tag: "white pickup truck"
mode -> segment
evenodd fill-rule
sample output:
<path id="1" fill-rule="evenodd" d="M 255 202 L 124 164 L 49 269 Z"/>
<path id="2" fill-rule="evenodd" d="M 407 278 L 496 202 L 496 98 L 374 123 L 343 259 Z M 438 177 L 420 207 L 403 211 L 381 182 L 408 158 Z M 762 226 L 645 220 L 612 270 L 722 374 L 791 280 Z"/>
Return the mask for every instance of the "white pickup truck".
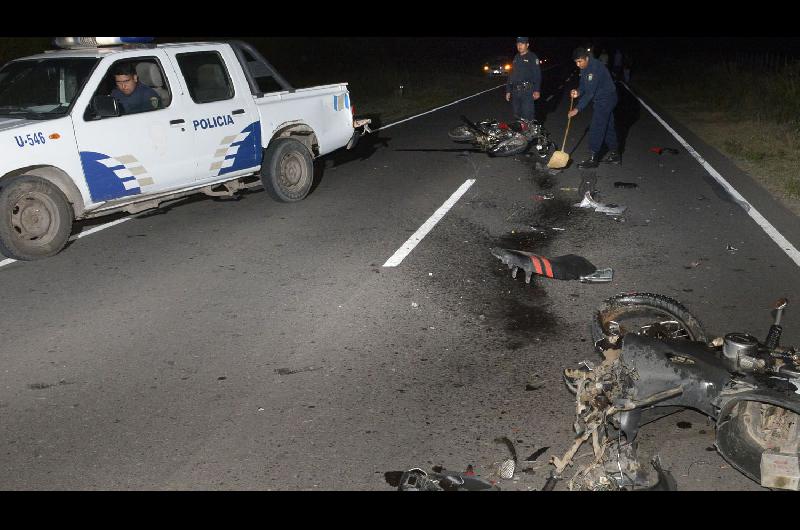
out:
<path id="1" fill-rule="evenodd" d="M 33 260 L 57 254 L 70 238 L 73 221 L 118 212 L 137 213 L 190 194 L 231 195 L 244 188 L 262 185 L 272 198 L 286 203 L 304 199 L 314 180 L 313 159 L 346 146 L 351 149 L 370 121 L 355 121 L 346 82 L 296 90 L 251 46 L 243 42 L 158 44 L 140 43 L 141 38 L 73 38 L 56 38 L 61 49 L 11 61 L 0 70 L 0 253 L 18 260 Z M 123 102 L 111 95 L 116 85 L 119 96 L 120 67 L 129 62 L 134 82 L 151 88 L 152 108 L 126 113 Z"/>

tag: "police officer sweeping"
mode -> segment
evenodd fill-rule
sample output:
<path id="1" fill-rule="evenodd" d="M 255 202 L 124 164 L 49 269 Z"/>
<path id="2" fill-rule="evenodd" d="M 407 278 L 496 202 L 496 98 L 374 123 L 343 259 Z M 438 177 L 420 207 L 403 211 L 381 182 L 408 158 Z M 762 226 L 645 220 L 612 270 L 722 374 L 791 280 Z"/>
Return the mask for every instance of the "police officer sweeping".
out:
<path id="1" fill-rule="evenodd" d="M 581 112 L 592 102 L 593 106 L 593 113 L 589 133 L 589 139 L 590 157 L 577 165 L 580 169 L 594 168 L 598 167 L 600 151 L 604 144 L 609 148 L 608 155 L 604 162 L 619 164 L 621 159 L 618 149 L 618 142 L 615 129 L 613 111 L 618 101 L 615 84 L 606 66 L 598 60 L 590 56 L 585 47 L 578 47 L 573 52 L 573 59 L 580 70 L 580 80 L 578 90 L 571 90 L 571 97 L 579 98 L 576 107 L 569 112 L 567 116 L 572 117 Z"/>
<path id="2" fill-rule="evenodd" d="M 512 102 L 513 110 L 515 117 L 530 120 L 535 120 L 535 100 L 539 99 L 540 93 L 542 76 L 538 57 L 533 53 L 529 51 L 529 37 L 518 37 L 516 43 L 518 54 L 513 58 L 512 71 L 506 89 L 506 100 Z"/>

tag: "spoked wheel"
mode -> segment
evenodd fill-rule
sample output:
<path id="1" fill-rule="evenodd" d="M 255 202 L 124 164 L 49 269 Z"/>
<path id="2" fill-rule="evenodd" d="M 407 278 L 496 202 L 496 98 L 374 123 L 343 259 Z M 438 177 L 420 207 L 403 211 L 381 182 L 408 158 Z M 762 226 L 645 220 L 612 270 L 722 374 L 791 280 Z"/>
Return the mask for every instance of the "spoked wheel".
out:
<path id="1" fill-rule="evenodd" d="M 528 141 L 523 134 L 514 134 L 488 149 L 489 155 L 501 157 L 518 154 L 526 150 L 528 146 Z"/>
<path id="2" fill-rule="evenodd" d="M 592 339 L 599 352 L 608 344 L 630 332 L 659 339 L 677 339 L 707 342 L 707 336 L 700 323 L 680 302 L 666 296 L 648 293 L 633 293 L 618 295 L 607 299 L 595 313 L 591 326 Z"/>

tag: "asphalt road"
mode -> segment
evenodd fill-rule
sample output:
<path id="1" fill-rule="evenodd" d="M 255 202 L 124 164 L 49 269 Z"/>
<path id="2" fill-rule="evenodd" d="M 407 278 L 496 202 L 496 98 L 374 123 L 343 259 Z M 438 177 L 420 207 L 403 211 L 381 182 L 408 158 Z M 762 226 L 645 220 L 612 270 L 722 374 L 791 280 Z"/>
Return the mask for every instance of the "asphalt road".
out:
<path id="1" fill-rule="evenodd" d="M 573 166 L 555 176 L 537 169 L 531 157 L 491 158 L 450 142 L 445 132 L 459 123 L 459 116 L 511 118 L 500 89 L 373 134 L 352 153 L 340 153 L 319 162 L 321 182 L 304 202 L 289 205 L 273 202 L 262 192 L 247 193 L 237 202 L 195 198 L 80 239 L 54 258 L 0 267 L 0 423 L 0 490 L 124 489 L 391 490 L 385 472 L 438 465 L 460 471 L 470 464 L 484 477 L 508 454 L 496 437 L 513 439 L 520 459 L 548 447 L 528 469 L 500 485 L 505 490 L 539 489 L 545 483 L 551 455 L 561 455 L 573 439 L 574 401 L 560 380 L 563 367 L 594 357 L 587 328 L 592 311 L 605 297 L 631 289 L 661 293 L 680 299 L 715 334 L 745 330 L 764 337 L 771 320 L 770 302 L 798 291 L 797 267 L 682 148 L 677 155 L 651 153 L 651 146 L 680 147 L 667 132 L 621 88 L 620 120 L 625 147 L 623 164 L 583 173 Z M 685 411 L 647 425 L 641 430 L 642 450 L 659 454 L 682 490 L 756 490 L 762 488 L 734 470 L 712 449 L 713 425 L 697 412 Z M 597 266 L 615 269 L 613 283 L 594 285 L 538 279 L 526 286 L 488 252 L 495 245 L 548 255 L 581 254 Z M 800 243 L 796 220 L 719 154 L 682 129 L 678 131 L 793 243 Z M 381 266 L 466 179 L 476 179 L 468 191 L 398 267 Z M 553 70 L 545 84 L 541 109 L 556 142 L 563 134 L 570 82 L 558 88 L 566 75 Z M 602 200 L 628 206 L 624 222 L 573 207 L 582 181 L 593 176 Z M 586 151 L 587 114 L 574 119 L 567 147 L 579 161 Z M 784 318 L 784 343 L 800 343 L 798 311 L 790 307 Z M 530 229 L 533 224 L 564 228 L 545 236 Z M 636 189 L 615 189 L 614 181 L 636 182 Z"/>

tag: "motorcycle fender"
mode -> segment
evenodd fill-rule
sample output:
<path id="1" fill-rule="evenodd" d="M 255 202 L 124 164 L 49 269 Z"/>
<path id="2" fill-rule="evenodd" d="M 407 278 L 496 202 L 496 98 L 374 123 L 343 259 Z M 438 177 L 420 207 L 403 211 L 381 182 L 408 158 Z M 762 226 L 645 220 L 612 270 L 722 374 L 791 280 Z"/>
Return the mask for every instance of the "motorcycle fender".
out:
<path id="1" fill-rule="evenodd" d="M 753 436 L 753 427 L 748 428 L 747 421 L 744 414 L 744 409 L 748 402 L 754 402 L 775 405 L 800 415 L 800 400 L 797 394 L 783 394 L 771 389 L 758 389 L 751 391 L 737 394 L 725 400 L 721 405 L 719 416 L 716 427 L 716 446 L 721 455 L 735 468 L 756 482 L 762 483 L 761 470 L 762 456 L 765 452 L 778 451 L 767 447 Z M 797 452 L 797 441 L 795 436 L 793 452 Z"/>
<path id="2" fill-rule="evenodd" d="M 730 373 L 718 360 L 714 351 L 707 348 L 703 343 L 680 340 L 663 340 L 628 333 L 623 339 L 622 358 L 623 365 L 636 374 L 627 393 L 629 398 L 635 400 L 681 386 L 683 390 L 682 394 L 658 403 L 657 406 L 680 406 L 696 409 L 716 419 L 716 408 L 713 404 L 726 383 L 730 378 Z"/>

